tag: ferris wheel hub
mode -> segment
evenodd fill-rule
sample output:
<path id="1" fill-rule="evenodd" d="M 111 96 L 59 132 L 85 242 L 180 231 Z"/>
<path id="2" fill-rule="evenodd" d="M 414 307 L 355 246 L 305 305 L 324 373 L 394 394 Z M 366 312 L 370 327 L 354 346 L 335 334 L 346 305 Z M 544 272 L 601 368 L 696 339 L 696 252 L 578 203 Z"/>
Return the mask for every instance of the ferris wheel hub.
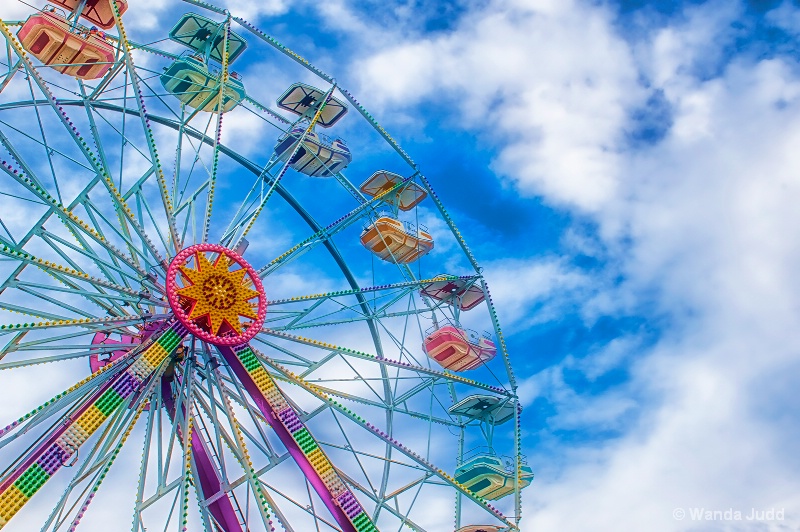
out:
<path id="1" fill-rule="evenodd" d="M 236 252 L 220 245 L 210 244 L 197 244 L 181 251 L 171 262 L 167 271 L 167 294 L 169 303 L 177 319 L 197 337 L 212 344 L 229 346 L 244 344 L 254 337 L 263 325 L 266 315 L 266 298 L 262 283 L 254 269 Z"/>

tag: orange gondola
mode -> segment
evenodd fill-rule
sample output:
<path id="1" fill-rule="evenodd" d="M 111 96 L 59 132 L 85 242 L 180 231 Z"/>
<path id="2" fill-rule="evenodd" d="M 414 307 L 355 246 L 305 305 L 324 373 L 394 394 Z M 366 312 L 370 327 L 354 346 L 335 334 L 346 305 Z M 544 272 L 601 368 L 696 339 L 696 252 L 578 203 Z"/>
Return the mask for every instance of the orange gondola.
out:
<path id="1" fill-rule="evenodd" d="M 400 221 L 390 216 L 382 216 L 373 223 L 367 226 L 362 233 L 360 239 L 362 244 L 380 258 L 386 261 L 398 263 L 410 263 L 418 259 L 432 250 L 434 245 L 433 238 L 424 227 L 415 228 L 409 224 L 404 224 Z"/>

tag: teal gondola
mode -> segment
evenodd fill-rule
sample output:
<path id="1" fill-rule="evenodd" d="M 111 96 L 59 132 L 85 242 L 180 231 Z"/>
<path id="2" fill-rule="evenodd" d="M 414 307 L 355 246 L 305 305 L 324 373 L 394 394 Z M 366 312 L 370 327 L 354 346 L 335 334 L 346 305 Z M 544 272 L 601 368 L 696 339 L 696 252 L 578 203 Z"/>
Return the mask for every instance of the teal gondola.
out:
<path id="1" fill-rule="evenodd" d="M 235 72 L 231 72 L 226 83 L 220 106 L 220 82 L 221 72 L 210 70 L 203 60 L 198 55 L 185 55 L 176 60 L 160 77 L 162 86 L 187 106 L 207 112 L 227 112 L 236 107 L 246 95 L 243 83 L 239 75 Z"/>
<path id="2" fill-rule="evenodd" d="M 516 475 L 513 469 L 514 460 L 508 459 L 506 463 L 497 455 L 488 454 L 479 454 L 470 458 L 457 467 L 454 477 L 456 481 L 466 487 L 478 496 L 490 500 L 497 500 L 514 492 Z M 529 485 L 533 479 L 534 475 L 531 468 L 523 462 L 520 466 L 519 485 L 520 489 Z"/>

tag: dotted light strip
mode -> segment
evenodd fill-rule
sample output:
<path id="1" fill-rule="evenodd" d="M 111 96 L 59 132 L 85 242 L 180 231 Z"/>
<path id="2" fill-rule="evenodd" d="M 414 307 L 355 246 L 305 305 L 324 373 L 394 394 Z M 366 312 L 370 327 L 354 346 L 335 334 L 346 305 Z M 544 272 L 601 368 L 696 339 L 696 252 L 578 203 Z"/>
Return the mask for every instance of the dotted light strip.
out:
<path id="1" fill-rule="evenodd" d="M 219 389 L 227 416 L 234 430 L 235 440 L 235 449 L 228 444 L 229 448 L 236 454 L 240 454 L 243 460 L 239 460 L 246 469 L 245 471 L 251 487 L 257 495 L 260 504 L 259 509 L 268 524 L 271 531 L 276 532 L 270 516 L 273 511 L 259 479 L 248 450 L 245 439 L 235 415 L 229 396 L 224 387 L 220 385 Z M 222 376 L 217 368 L 213 368 L 214 375 L 217 383 L 222 383 Z"/>
<path id="2" fill-rule="evenodd" d="M 499 387 L 490 385 L 449 372 L 443 372 L 404 362 L 383 358 L 379 358 L 375 355 L 300 336 L 290 334 L 280 331 L 266 328 L 261 331 L 275 337 L 288 339 L 293 341 L 326 349 L 333 350 L 359 358 L 373 360 L 385 365 L 402 368 L 436 376 L 446 379 L 459 382 L 507 396 L 511 395 L 509 391 Z"/>
<path id="3" fill-rule="evenodd" d="M 265 321 L 267 304 L 261 280 L 251 266 L 238 254 L 222 246 L 214 244 L 197 244 L 181 251 L 171 262 L 167 271 L 166 282 L 167 296 L 171 307 L 176 316 L 181 322 L 192 334 L 205 341 L 217 345 L 231 346 L 244 344 L 257 334 Z M 245 275 L 254 283 L 254 290 L 259 291 L 257 316 L 243 332 L 237 335 L 225 336 L 218 336 L 202 328 L 194 322 L 180 304 L 180 297 L 178 293 L 177 277 L 180 269 L 193 254 L 218 253 L 216 254 L 225 255 L 217 260 L 231 260 L 245 270 Z"/>
<path id="4" fill-rule="evenodd" d="M 110 251 L 123 262 L 143 276 L 147 276 L 147 272 L 135 264 L 132 258 L 128 256 L 109 242 L 98 232 L 87 223 L 72 212 L 26 175 L 5 161 L 1 161 L 5 171 L 29 191 L 36 195 L 46 204 L 50 205 L 55 214 L 60 217 L 79 243 L 81 243 L 77 235 L 75 226 L 80 227 L 84 233 L 88 235 L 99 244 Z M 73 272 L 82 277 L 89 278 L 86 274 L 67 268 L 62 268 L 58 271 L 74 276 Z M 7 242 L 4 248 L 4 253 L 15 251 Z M 106 287 L 117 289 L 116 285 L 111 285 Z M 41 265 L 41 260 L 37 260 Z"/>
<path id="5" fill-rule="evenodd" d="M 220 78 L 220 84 L 217 98 L 217 121 L 213 149 L 213 158 L 211 175 L 209 181 L 209 188 L 207 198 L 205 221 L 203 227 L 203 236 L 202 241 L 207 242 L 209 232 L 219 166 L 219 159 L 223 120 L 224 116 L 224 100 L 225 88 L 228 82 L 229 76 L 229 56 L 230 22 L 226 21 L 225 26 L 225 30 L 222 59 L 222 72 Z M 209 97 L 213 102 L 213 95 Z"/>
<path id="6" fill-rule="evenodd" d="M 400 283 L 388 284 L 362 288 L 354 290 L 345 290 L 316 294 L 312 294 L 268 301 L 268 306 L 272 305 L 299 301 L 312 300 L 351 295 L 376 291 L 391 289 L 397 289 L 414 287 L 438 281 L 453 280 L 470 280 L 479 278 L 475 276 L 458 276 L 440 275 L 432 278 Z"/>
<path id="7" fill-rule="evenodd" d="M 51 274 L 55 271 L 80 280 L 88 281 L 94 284 L 108 288 L 133 296 L 137 296 L 138 292 L 92 276 L 74 269 L 60 265 L 56 263 L 38 258 L 31 254 L 20 250 L 4 240 L 0 237 L 0 254 L 38 267 L 47 273 Z"/>
<path id="8" fill-rule="evenodd" d="M 320 388 L 306 381 L 292 372 L 258 352 L 259 357 L 284 374 L 290 381 L 316 396 L 328 402 L 331 407 L 358 423 L 383 440 L 435 473 L 440 477 L 459 489 L 471 499 L 484 507 L 498 518 L 515 528 L 503 514 L 483 497 L 476 495 L 466 486 L 460 483 L 451 475 L 433 464 L 401 443 L 342 404 L 331 398 Z"/>
<path id="9" fill-rule="evenodd" d="M 136 393 L 166 358 L 178 345 L 187 332 L 183 325 L 177 324 L 167 330 L 124 371 L 114 379 L 113 383 L 88 406 L 84 406 L 79 416 L 70 422 L 66 428 L 50 446 L 44 449 L 39 449 L 37 459 L 22 471 L 13 471 L 9 477 L 15 480 L 0 493 L 0 529 L 6 524 L 61 467 L 65 465 L 98 428 L 132 395 Z"/>
<path id="10" fill-rule="evenodd" d="M 194 420 L 189 409 L 189 417 L 187 425 L 186 440 L 184 450 L 185 460 L 184 464 L 182 488 L 183 499 L 182 504 L 182 532 L 187 532 L 188 528 L 189 501 L 190 497 L 190 489 L 192 482 L 192 440 L 191 435 L 193 431 L 193 424 Z"/>
<path id="11" fill-rule="evenodd" d="M 34 67 L 25 50 L 4 22 L 0 18 L 0 30 L 25 64 L 28 72 L 35 80 L 39 87 L 46 96 L 49 104 L 56 111 L 58 117 L 78 145 L 80 149 L 104 183 L 115 205 L 118 218 L 124 232 L 128 235 L 126 220 L 133 226 L 139 236 L 156 259 L 161 263 L 165 262 L 141 226 L 136 220 L 133 213 L 120 193 L 116 188 L 112 179 L 90 147 L 82 137 L 57 100 L 42 77 Z M 147 274 L 138 268 L 138 259 L 132 251 L 132 259 L 137 265 L 133 267 L 145 275 Z M 82 224 L 85 231 L 90 229 L 88 225 Z M 117 250 L 109 245 L 110 250 Z M 73 229 L 69 227 L 70 231 L 75 234 Z M 128 261 L 123 255 L 123 260 Z M 130 249 L 136 249 L 129 245 Z M 116 7 L 115 3 L 111 4 Z"/>
<path id="12" fill-rule="evenodd" d="M 154 136 L 147 113 L 144 96 L 138 81 L 132 54 L 132 48 L 122 21 L 120 12 L 116 2 L 112 2 L 112 7 L 114 19 L 119 32 L 120 42 L 125 47 L 125 59 L 131 82 L 137 96 L 137 102 L 140 108 L 140 117 L 144 128 L 149 150 L 154 163 L 157 175 L 162 202 L 167 215 L 168 225 L 175 249 L 179 249 L 181 242 L 175 220 L 173 205 L 169 193 L 169 189 L 158 154 Z"/>
<path id="13" fill-rule="evenodd" d="M 275 413 L 277 418 L 290 434 L 336 502 L 342 509 L 358 532 L 377 532 L 377 529 L 353 494 L 342 481 L 333 466 L 291 406 L 286 400 L 270 375 L 265 369 L 251 348 L 247 346 L 234 347 L 234 353 Z"/>
<path id="14" fill-rule="evenodd" d="M 96 329 L 98 331 L 105 331 L 123 328 L 132 325 L 140 324 L 148 319 L 144 319 L 140 316 L 125 316 L 123 317 L 85 318 L 62 320 L 56 320 L 0 325 L 0 332 L 23 330 L 46 329 L 61 327 L 85 326 L 111 324 L 115 324 L 117 327 L 100 327 Z M 165 314 L 162 314 L 149 317 L 151 321 L 169 317 Z M 95 329 L 89 329 L 93 332 Z"/>

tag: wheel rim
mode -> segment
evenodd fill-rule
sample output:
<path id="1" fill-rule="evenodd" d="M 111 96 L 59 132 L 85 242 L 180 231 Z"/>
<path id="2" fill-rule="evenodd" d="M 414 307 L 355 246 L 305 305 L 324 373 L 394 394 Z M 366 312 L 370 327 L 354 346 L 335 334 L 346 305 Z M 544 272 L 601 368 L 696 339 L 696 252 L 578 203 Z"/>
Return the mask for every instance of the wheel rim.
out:
<path id="1" fill-rule="evenodd" d="M 272 516 L 278 529 L 347 528 L 297 470 L 289 448 L 267 434 L 264 413 L 235 371 L 237 353 L 224 348 L 252 341 L 253 356 L 286 395 L 369 518 L 382 529 L 440 530 L 442 526 L 495 522 L 500 526 L 516 526 L 519 516 L 519 488 L 513 502 L 487 503 L 452 482 L 453 472 L 481 429 L 445 409 L 474 391 L 499 397 L 517 409 L 513 379 L 504 351 L 479 379 L 444 372 L 416 346 L 425 336 L 418 330 L 415 341 L 405 336 L 431 316 L 452 317 L 452 308 L 437 302 L 426 308 L 416 292 L 439 272 L 433 260 L 424 276 L 408 267 L 373 266 L 373 277 L 392 278 L 390 283 L 360 283 L 339 248 L 355 222 L 377 216 L 376 205 L 358 192 L 354 206 L 330 225 L 322 226 L 280 182 L 301 177 L 285 165 L 255 164 L 220 142 L 224 112 L 211 115 L 205 132 L 194 127 L 199 115 L 151 87 L 154 71 L 136 65 L 138 55 L 157 51 L 133 44 L 120 26 L 120 54 L 107 81 L 77 84 L 78 101 L 62 86 L 74 79 L 58 76 L 32 58 L 15 57 L 30 77 L 24 85 L 19 74 L 7 75 L 2 96 L 19 86 L 31 85 L 32 99 L 17 101 L 0 99 L 0 128 L 15 207 L 34 200 L 39 219 L 6 229 L 1 246 L 8 265 L 0 299 L 4 311 L 33 315 L 34 324 L 5 319 L 2 369 L 26 372 L 40 363 L 71 364 L 110 349 L 125 352 L 39 409 L 32 410 L 0 433 L 0 442 L 12 457 L 22 431 L 43 431 L 30 441 L 44 441 L 47 425 L 91 397 L 93 386 L 111 390 L 134 364 L 159 350 L 159 341 L 176 343 L 143 381 L 104 420 L 105 433 L 60 457 L 92 472 L 79 487 L 63 488 L 44 529 L 65 529 L 90 519 L 89 506 L 118 454 L 131 447 L 131 434 L 159 450 L 159 459 L 140 452 L 134 516 L 136 529 L 148 521 L 187 526 L 192 522 L 231 529 L 234 521 L 260 522 L 268 530 Z M 221 252 L 221 246 L 206 243 L 215 229 L 227 248 L 236 248 L 256 223 L 274 191 L 312 227 L 312 234 L 250 274 L 261 295 L 261 277 L 277 279 L 296 265 L 323 262 L 316 256 L 303 262 L 302 252 L 323 249 L 345 279 L 344 289 L 295 294 L 270 301 L 260 297 L 257 316 L 242 335 L 220 340 L 197 328 L 184 336 L 175 319 L 191 326 L 172 288 L 179 264 L 196 249 Z M 223 157 L 257 173 L 258 194 L 240 199 L 241 213 L 225 227 L 212 225 L 214 192 L 202 199 L 204 190 L 222 186 Z M 234 484 L 224 495 L 232 502 L 227 508 L 197 507 L 198 468 L 204 454 L 223 484 Z M 180 156 L 192 138 L 202 141 L 186 151 L 208 167 L 201 181 L 191 181 L 193 169 L 175 169 L 172 183 L 162 161 L 171 144 L 157 141 L 163 125 L 181 132 L 173 147 L 177 167 L 191 159 Z M 497 427 L 496 446 L 511 454 L 520 468 L 518 415 L 511 426 Z M 425 499 L 445 494 L 456 518 L 428 519 Z M 90 185 L 73 197 L 65 188 L 76 185 L 59 166 L 73 164 Z M 432 192 L 428 182 L 382 128 L 371 124 L 411 166 L 413 179 Z M 440 468 L 435 442 L 444 437 L 459 454 Z M 464 263 L 477 265 L 455 229 L 452 237 Z M 149 163 L 136 178 L 123 169 L 124 160 Z M 4 476 L 9 486 L 21 478 L 12 458 Z M 479 271 L 463 278 L 489 295 Z M 372 344 L 364 348 L 351 331 L 365 327 Z M 503 339 L 489 300 L 489 320 L 501 345 Z M 38 132 L 27 133 L 19 125 L 26 121 L 40 124 Z M 22 354 L 37 353 L 37 346 L 48 347 L 50 355 L 23 358 Z M 169 470 L 169 462 L 184 463 L 180 474 Z M 337 176 L 344 192 L 353 194 L 352 185 Z M 437 219 L 456 229 L 443 209 Z M 247 104 L 262 114 L 267 106 L 254 101 Z M 310 339 L 300 329 L 325 331 Z M 4 25 L 7 42 L 15 43 L 14 33 Z M 292 127 L 265 113 L 285 131 Z M 45 166 L 33 158 L 46 151 Z M 251 42 L 259 42 L 259 30 L 253 30 Z M 105 451 L 115 457 L 99 461 Z M 101 332 L 107 338 L 91 343 Z M 114 96 L 125 105 L 109 103 Z M 337 342 L 344 335 L 352 344 Z"/>

